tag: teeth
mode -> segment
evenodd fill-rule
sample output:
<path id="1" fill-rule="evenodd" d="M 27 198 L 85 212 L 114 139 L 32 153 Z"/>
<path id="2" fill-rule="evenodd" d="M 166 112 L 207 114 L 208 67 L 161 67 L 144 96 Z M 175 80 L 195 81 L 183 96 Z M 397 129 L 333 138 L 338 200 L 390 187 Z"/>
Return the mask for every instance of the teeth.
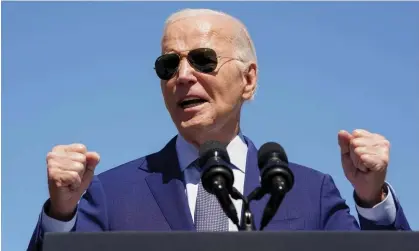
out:
<path id="1" fill-rule="evenodd" d="M 184 109 L 190 107 L 197 106 L 203 103 L 208 102 L 206 100 L 198 98 L 187 98 L 183 100 L 178 104 Z"/>
<path id="2" fill-rule="evenodd" d="M 194 97 L 190 97 L 185 99 L 181 102 L 187 101 L 201 99 L 199 98 Z"/>

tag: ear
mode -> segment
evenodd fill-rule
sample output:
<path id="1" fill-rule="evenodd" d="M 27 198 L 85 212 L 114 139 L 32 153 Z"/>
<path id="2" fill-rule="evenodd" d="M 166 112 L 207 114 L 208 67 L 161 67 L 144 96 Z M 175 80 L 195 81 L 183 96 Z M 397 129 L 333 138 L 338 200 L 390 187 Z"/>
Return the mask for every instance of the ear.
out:
<path id="1" fill-rule="evenodd" d="M 243 82 L 245 86 L 244 87 L 242 97 L 245 100 L 250 100 L 252 99 L 256 89 L 257 83 L 257 66 L 256 64 L 252 62 L 247 68 L 244 73 L 243 76 Z"/>

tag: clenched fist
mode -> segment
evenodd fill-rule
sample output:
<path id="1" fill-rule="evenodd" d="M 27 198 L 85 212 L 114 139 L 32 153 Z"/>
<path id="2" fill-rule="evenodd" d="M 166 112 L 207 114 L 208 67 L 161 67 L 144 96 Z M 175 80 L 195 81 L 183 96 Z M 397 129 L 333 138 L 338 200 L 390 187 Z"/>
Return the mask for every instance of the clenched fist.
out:
<path id="1" fill-rule="evenodd" d="M 383 191 L 389 160 L 390 144 L 388 140 L 381 135 L 369 132 L 365 130 L 357 129 L 359 130 L 354 130 L 352 134 L 346 131 L 340 131 L 338 135 L 338 139 L 341 151 L 342 163 L 345 175 L 352 184 L 358 197 L 363 205 L 367 207 L 371 207 L 379 203 L 385 198 L 385 194 Z"/>
<path id="2" fill-rule="evenodd" d="M 59 145 L 54 147 L 47 155 L 48 184 L 50 197 L 50 206 L 48 214 L 52 217 L 59 220 L 70 220 L 82 195 L 88 187 L 93 177 L 95 168 L 99 162 L 100 156 L 94 152 L 88 152 L 86 146 L 79 144 L 73 144 L 69 145 Z"/>

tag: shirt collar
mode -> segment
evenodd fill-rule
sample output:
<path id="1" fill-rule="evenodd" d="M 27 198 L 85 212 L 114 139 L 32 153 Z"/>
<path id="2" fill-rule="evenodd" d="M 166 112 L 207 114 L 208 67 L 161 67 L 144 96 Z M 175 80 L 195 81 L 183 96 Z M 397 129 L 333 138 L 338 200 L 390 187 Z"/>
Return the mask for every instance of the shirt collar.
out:
<path id="1" fill-rule="evenodd" d="M 243 136 L 241 132 L 227 145 L 227 151 L 229 155 L 231 163 L 237 167 L 240 171 L 245 172 L 245 160 L 247 156 L 247 145 Z M 182 172 L 194 161 L 199 157 L 199 150 L 193 145 L 188 142 L 179 134 L 176 140 L 176 149 L 180 168 Z"/>

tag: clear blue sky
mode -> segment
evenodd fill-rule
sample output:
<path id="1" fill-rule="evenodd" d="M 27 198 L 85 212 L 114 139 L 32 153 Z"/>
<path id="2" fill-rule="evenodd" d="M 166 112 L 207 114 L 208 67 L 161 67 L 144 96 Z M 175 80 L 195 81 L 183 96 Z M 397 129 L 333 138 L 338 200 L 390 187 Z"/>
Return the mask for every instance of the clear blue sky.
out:
<path id="1" fill-rule="evenodd" d="M 291 161 L 309 166 L 332 175 L 354 212 L 351 184 L 343 176 L 336 133 L 341 129 L 351 130 L 361 127 L 384 135 L 392 142 L 392 148 L 388 179 L 395 189 L 413 228 L 419 230 L 419 201 L 417 183 L 419 175 L 419 72 L 419 3 L 289 3 L 273 2 L 257 3 L 151 2 L 100 3 L 96 2 L 40 3 L 6 3 L 2 2 L 2 227 L 3 250 L 20 251 L 25 249 L 35 225 L 43 203 L 48 197 L 46 175 L 45 156 L 54 145 L 81 142 L 102 155 L 99 172 L 160 149 L 176 132 L 163 103 L 158 79 L 153 70 L 154 59 L 159 55 L 159 42 L 165 18 L 173 12 L 186 7 L 205 7 L 225 11 L 239 18 L 247 25 L 256 45 L 260 69 L 259 88 L 255 101 L 245 106 L 242 123 L 243 132 L 259 146 L 267 141 L 277 141 L 285 147 Z"/>

